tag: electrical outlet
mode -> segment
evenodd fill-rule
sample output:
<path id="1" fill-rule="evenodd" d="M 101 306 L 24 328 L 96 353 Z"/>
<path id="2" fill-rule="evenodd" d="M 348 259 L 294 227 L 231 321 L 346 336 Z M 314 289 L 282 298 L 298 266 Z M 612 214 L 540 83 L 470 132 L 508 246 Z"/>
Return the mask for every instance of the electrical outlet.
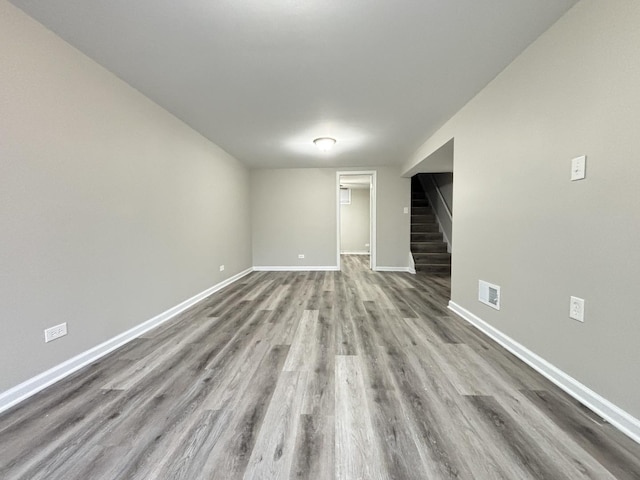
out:
<path id="1" fill-rule="evenodd" d="M 569 316 L 573 319 L 584 323 L 584 299 L 572 296 L 570 298 L 570 309 Z"/>
<path id="2" fill-rule="evenodd" d="M 220 265 L 219 269 L 221 272 L 225 270 L 225 266 L 224 265 Z"/>
<path id="3" fill-rule="evenodd" d="M 303 254 L 298 254 L 298 259 L 304 259 L 305 257 L 305 255 Z"/>
<path id="4" fill-rule="evenodd" d="M 49 328 L 44 330 L 45 339 L 45 343 L 47 343 L 63 336 L 67 335 L 67 322 Z"/>

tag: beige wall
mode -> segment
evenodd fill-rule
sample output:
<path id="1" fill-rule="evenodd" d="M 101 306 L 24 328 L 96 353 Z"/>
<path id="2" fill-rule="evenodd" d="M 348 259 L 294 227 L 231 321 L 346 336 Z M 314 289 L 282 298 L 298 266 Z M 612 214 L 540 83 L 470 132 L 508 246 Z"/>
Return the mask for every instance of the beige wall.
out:
<path id="1" fill-rule="evenodd" d="M 253 260 L 255 266 L 316 266 L 325 267 L 336 266 L 337 250 L 336 169 L 260 169 L 251 171 Z M 410 205 L 410 180 L 399 176 L 398 169 L 390 167 L 378 167 L 364 170 L 377 170 L 377 266 L 408 268 L 410 216 L 403 213 L 403 207 Z M 305 260 L 297 259 L 299 253 L 305 253 Z"/>
<path id="2" fill-rule="evenodd" d="M 341 252 L 354 252 L 361 253 L 369 251 L 370 237 L 370 200 L 369 189 L 351 188 L 351 203 L 340 205 L 340 220 Z"/>
<path id="3" fill-rule="evenodd" d="M 582 0 L 422 146 L 405 166 L 406 172 L 448 140 L 455 137 L 454 176 L 454 250 L 452 274 L 452 300 L 461 305 L 623 409 L 640 419 L 640 383 L 638 379 L 640 325 L 636 303 L 640 282 L 640 134 L 640 2 L 633 0 Z M 498 312 L 477 302 L 478 278 L 502 286 L 502 309 Z M 568 319 L 570 294 L 586 299 L 585 324 Z M 587 154 L 587 180 L 570 182 L 570 159 Z"/>
<path id="4" fill-rule="evenodd" d="M 248 171 L 230 156 L 6 2 L 0 0 L 0 222 L 2 226 L 0 256 L 0 317 L 4 333 L 0 338 L 0 391 L 9 388 L 154 316 L 251 265 Z M 43 328 L 68 321 L 69 335 L 46 345 L 43 340 Z M 219 272 L 219 264 L 225 264 L 227 270 Z"/>

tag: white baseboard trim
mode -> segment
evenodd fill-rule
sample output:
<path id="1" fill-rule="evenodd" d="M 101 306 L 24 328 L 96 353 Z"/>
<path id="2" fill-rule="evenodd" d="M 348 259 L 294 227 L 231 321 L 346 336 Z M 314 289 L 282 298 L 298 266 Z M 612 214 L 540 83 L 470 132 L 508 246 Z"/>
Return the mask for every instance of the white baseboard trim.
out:
<path id="1" fill-rule="evenodd" d="M 273 271 L 337 271 L 340 269 L 336 266 L 254 266 L 252 271 L 262 271 L 266 272 Z"/>
<path id="2" fill-rule="evenodd" d="M 402 272 L 411 273 L 415 274 L 415 270 L 410 267 L 396 267 L 380 266 L 376 266 L 373 271 L 386 272 Z"/>
<path id="3" fill-rule="evenodd" d="M 370 252 L 366 251 L 341 251 L 341 255 L 370 255 Z"/>
<path id="4" fill-rule="evenodd" d="M 408 254 L 408 261 L 409 265 L 408 269 L 409 273 L 413 274 L 414 275 L 416 274 L 415 263 L 413 256 L 413 255 L 410 250 Z"/>
<path id="5" fill-rule="evenodd" d="M 498 330 L 464 308 L 450 300 L 448 308 L 501 345 L 577 400 L 595 412 L 635 441 L 640 443 L 640 420 L 625 411 L 542 358 L 519 343 Z"/>
<path id="6" fill-rule="evenodd" d="M 17 404 L 84 367 L 92 363 L 116 349 L 154 328 L 171 319 L 183 311 L 218 291 L 252 272 L 253 268 L 249 268 L 184 301 L 160 314 L 74 357 L 0 394 L 0 413 Z"/>

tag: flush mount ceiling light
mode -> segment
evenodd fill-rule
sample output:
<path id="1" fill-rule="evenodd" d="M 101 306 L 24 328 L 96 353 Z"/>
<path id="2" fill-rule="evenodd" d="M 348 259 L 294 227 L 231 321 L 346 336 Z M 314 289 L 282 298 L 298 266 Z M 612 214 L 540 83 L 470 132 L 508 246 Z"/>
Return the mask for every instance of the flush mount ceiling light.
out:
<path id="1" fill-rule="evenodd" d="M 335 144 L 336 143 L 336 139 L 328 137 L 319 137 L 321 138 L 316 138 L 313 142 L 318 148 L 321 152 L 326 152 L 330 151 Z"/>

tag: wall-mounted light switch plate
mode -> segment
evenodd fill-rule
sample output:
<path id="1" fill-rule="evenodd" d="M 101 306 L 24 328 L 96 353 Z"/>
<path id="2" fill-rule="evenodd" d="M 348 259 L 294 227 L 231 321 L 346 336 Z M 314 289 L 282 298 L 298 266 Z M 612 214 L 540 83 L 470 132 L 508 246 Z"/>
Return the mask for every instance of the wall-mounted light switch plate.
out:
<path id="1" fill-rule="evenodd" d="M 221 272 L 225 270 L 225 266 L 224 265 L 220 265 L 219 269 Z"/>
<path id="2" fill-rule="evenodd" d="M 586 156 L 580 156 L 572 159 L 571 164 L 571 181 L 574 181 L 584 179 L 586 176 Z"/>
<path id="3" fill-rule="evenodd" d="M 404 214 L 408 214 L 409 212 L 409 207 L 404 207 Z"/>

